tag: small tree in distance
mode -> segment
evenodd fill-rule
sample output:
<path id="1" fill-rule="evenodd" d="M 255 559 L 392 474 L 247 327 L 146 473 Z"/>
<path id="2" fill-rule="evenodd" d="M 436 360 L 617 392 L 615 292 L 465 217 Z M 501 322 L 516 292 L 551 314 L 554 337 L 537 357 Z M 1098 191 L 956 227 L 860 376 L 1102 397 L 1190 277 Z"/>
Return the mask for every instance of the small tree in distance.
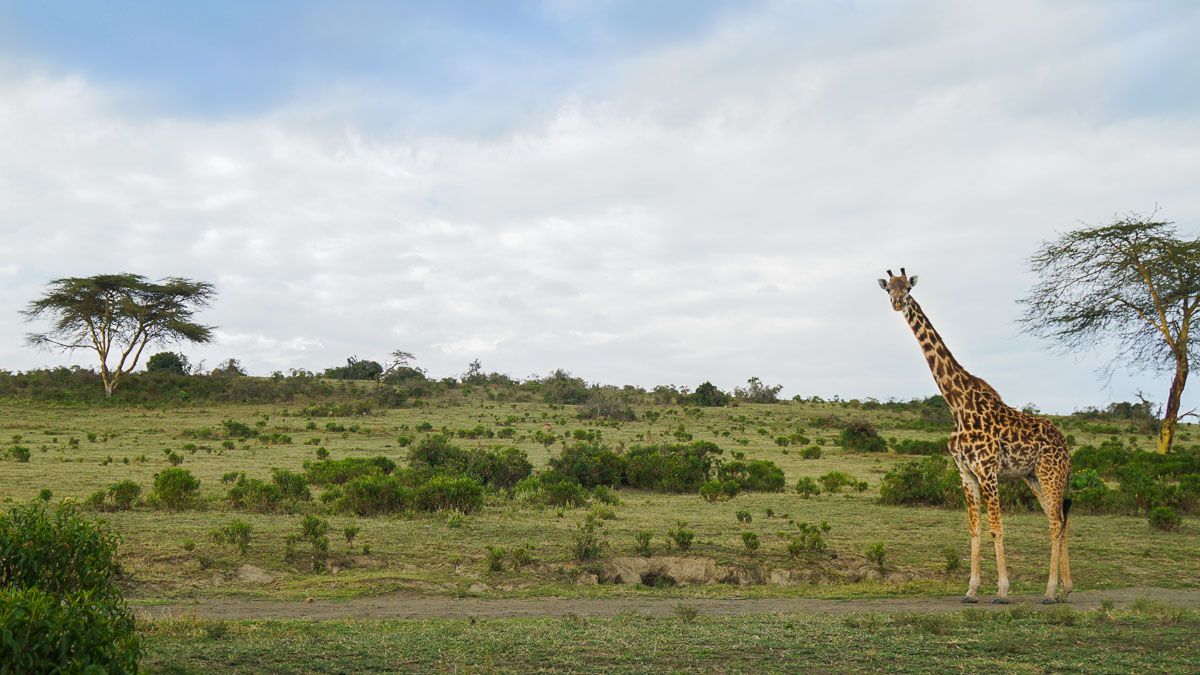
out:
<path id="1" fill-rule="evenodd" d="M 151 356 L 146 363 L 146 372 L 151 373 L 167 373 L 179 375 L 188 375 L 191 371 L 191 366 L 186 356 L 170 352 L 160 352 Z"/>
<path id="2" fill-rule="evenodd" d="M 169 343 L 183 341 L 206 343 L 212 340 L 212 328 L 192 321 L 195 309 L 208 305 L 215 292 L 213 284 L 176 277 L 167 278 L 155 283 L 140 275 L 124 273 L 80 278 L 64 278 L 51 281 L 43 297 L 30 303 L 23 313 L 29 321 L 45 318 L 53 320 L 53 328 L 44 332 L 27 334 L 27 343 L 42 348 L 57 348 L 65 350 L 92 349 L 97 353 L 106 397 L 111 397 L 122 376 L 135 368 L 143 350 L 149 343 Z M 114 368 L 109 365 L 110 357 L 118 359 Z"/>
<path id="3" fill-rule="evenodd" d="M 1068 232 L 1055 241 L 1044 243 L 1030 261 L 1031 268 L 1041 279 L 1021 302 L 1026 308 L 1021 320 L 1027 332 L 1054 340 L 1068 350 L 1087 350 L 1111 343 L 1118 351 L 1109 369 L 1121 361 L 1130 367 L 1149 367 L 1160 371 L 1175 370 L 1159 431 L 1158 451 L 1165 454 L 1170 450 L 1191 360 L 1196 358 L 1190 328 L 1200 306 L 1200 240 L 1180 239 L 1171 222 L 1154 220 L 1153 212 L 1148 218 L 1134 213 L 1107 225 Z"/>

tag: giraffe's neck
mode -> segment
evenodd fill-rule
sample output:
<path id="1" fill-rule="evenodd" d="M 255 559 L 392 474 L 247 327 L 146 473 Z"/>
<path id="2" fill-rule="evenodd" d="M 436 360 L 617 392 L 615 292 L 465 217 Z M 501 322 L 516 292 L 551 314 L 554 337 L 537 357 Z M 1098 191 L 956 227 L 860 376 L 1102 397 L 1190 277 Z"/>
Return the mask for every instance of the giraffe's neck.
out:
<path id="1" fill-rule="evenodd" d="M 952 410 L 960 410 L 964 403 L 964 393 L 974 378 L 957 362 L 917 302 L 910 297 L 903 313 L 924 354 L 936 383 Z"/>

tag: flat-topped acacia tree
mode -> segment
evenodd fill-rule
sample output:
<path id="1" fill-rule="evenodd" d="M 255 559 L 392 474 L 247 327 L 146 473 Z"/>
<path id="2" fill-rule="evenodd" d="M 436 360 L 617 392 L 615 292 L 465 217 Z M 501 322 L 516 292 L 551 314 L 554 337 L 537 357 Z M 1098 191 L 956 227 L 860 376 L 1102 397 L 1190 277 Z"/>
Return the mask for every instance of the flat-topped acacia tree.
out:
<path id="1" fill-rule="evenodd" d="M 212 328 L 193 321 L 195 311 L 209 304 L 216 291 L 212 284 L 178 277 L 169 277 L 153 283 L 140 275 L 124 273 L 78 278 L 64 278 L 50 281 L 43 297 L 30 303 L 23 312 L 27 320 L 50 319 L 54 327 L 47 331 L 27 334 L 27 343 L 37 347 L 63 350 L 92 349 L 97 353 L 106 397 L 111 397 L 122 376 L 135 368 L 143 350 L 148 344 L 181 342 L 206 343 L 212 340 Z M 116 367 L 109 367 L 110 357 L 117 359 Z"/>
<path id="2" fill-rule="evenodd" d="M 1198 358 L 1196 342 L 1192 338 L 1193 321 L 1200 315 L 1200 240 L 1179 236 L 1172 223 L 1132 214 L 1105 226 L 1084 228 L 1064 234 L 1054 241 L 1045 242 L 1029 262 L 1039 281 L 1021 302 L 1026 306 L 1021 322 L 1027 332 L 1056 341 L 1067 350 L 1083 351 L 1104 345 L 1114 345 L 1119 353 L 1112 364 L 1123 363 L 1131 367 L 1174 372 L 1160 428 L 1157 451 L 1164 454 L 1171 450 L 1176 424 L 1181 418 L 1181 398 L 1192 362 Z"/>

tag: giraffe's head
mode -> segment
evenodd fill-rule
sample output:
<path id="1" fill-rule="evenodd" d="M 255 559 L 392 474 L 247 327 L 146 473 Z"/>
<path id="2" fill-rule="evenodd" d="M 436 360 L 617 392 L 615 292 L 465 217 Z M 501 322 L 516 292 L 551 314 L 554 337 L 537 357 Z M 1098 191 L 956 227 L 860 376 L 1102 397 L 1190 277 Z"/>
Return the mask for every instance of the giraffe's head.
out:
<path id="1" fill-rule="evenodd" d="M 907 276 L 904 268 L 901 268 L 901 274 L 897 276 L 893 274 L 891 270 L 887 270 L 890 279 L 878 279 L 879 286 L 888 292 L 894 310 L 901 311 L 906 307 L 909 301 L 909 292 L 917 281 L 917 275 Z"/>

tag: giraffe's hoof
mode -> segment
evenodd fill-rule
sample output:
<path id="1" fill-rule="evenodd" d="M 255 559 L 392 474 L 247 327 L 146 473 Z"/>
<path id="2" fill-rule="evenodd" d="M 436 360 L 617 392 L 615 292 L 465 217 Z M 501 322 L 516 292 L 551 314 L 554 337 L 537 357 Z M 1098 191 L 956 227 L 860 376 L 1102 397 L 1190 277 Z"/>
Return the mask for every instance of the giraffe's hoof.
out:
<path id="1" fill-rule="evenodd" d="M 978 602 L 978 598 L 970 596 L 966 596 L 962 598 L 961 602 L 965 604 L 972 604 Z"/>
<path id="2" fill-rule="evenodd" d="M 1040 604 L 1047 605 L 1055 604 L 1059 601 L 1053 598 L 1043 598 L 1043 599 Z"/>
<path id="3" fill-rule="evenodd" d="M 1006 605 L 1010 603 L 1010 601 L 1008 598 L 1004 598 L 996 597 L 992 602 L 992 604 L 1002 604 Z"/>

